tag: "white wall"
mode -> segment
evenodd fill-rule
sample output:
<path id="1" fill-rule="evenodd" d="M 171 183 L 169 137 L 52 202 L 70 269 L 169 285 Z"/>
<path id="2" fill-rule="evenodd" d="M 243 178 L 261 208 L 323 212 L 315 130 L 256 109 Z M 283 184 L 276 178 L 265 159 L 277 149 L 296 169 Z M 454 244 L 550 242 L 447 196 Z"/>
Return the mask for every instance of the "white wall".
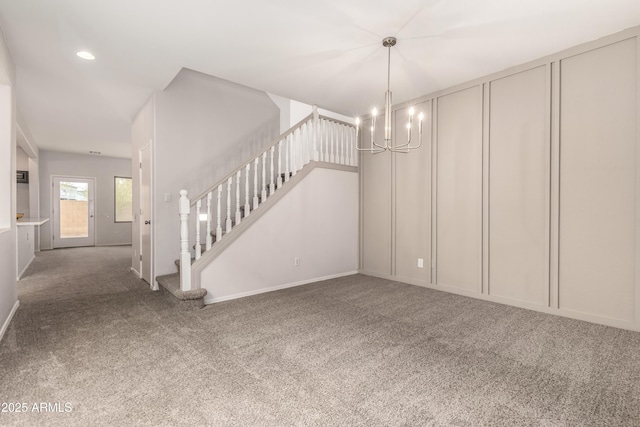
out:
<path id="1" fill-rule="evenodd" d="M 358 263 L 358 173 L 330 169 L 316 168 L 285 195 L 202 271 L 201 286 L 209 291 L 204 301 L 209 303 L 311 282 L 321 279 L 355 273 Z M 294 258 L 300 258 L 300 266 L 294 266 Z"/>
<path id="2" fill-rule="evenodd" d="M 179 240 L 178 197 L 180 189 L 186 189 L 192 197 L 205 190 L 257 153 L 280 134 L 280 111 L 266 93 L 194 71 L 183 69 L 165 90 L 156 94 L 155 109 L 156 125 L 155 132 L 154 199 L 155 215 L 153 224 L 155 276 L 176 272 L 174 261 L 179 255 Z M 171 200 L 165 202 L 165 195 Z"/>
<path id="3" fill-rule="evenodd" d="M 15 80 L 15 67 L 1 31 L 0 33 L 0 202 L 0 340 L 4 334 L 13 314 L 18 306 L 16 286 L 16 237 L 15 214 L 15 149 L 16 145 L 15 132 L 16 110 L 14 86 Z"/>
<path id="4" fill-rule="evenodd" d="M 41 150 L 39 159 L 40 179 L 40 218 L 52 218 L 51 208 L 52 196 L 51 191 L 52 175 L 87 177 L 95 177 L 96 181 L 95 228 L 96 226 L 95 242 L 96 246 L 131 244 L 131 223 L 114 223 L 114 176 L 131 177 L 131 161 L 127 159 L 116 158 L 103 156 L 56 152 Z M 40 235 L 42 249 L 52 249 L 52 222 L 50 221 L 41 226 Z"/>

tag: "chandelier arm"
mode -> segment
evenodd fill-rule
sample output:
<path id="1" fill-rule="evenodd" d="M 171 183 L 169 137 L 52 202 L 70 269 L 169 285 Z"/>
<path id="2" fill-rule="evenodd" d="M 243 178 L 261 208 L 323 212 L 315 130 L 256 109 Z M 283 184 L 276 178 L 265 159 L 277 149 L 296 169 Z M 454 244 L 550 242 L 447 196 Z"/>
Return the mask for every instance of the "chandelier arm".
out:
<path id="1" fill-rule="evenodd" d="M 371 153 L 372 154 L 378 154 L 387 150 L 387 148 L 382 146 L 379 146 L 374 140 L 372 135 L 371 141 L 372 145 L 368 148 L 364 147 L 359 147 L 359 125 L 357 121 L 356 123 L 356 142 L 355 147 L 357 151 L 366 151 Z M 378 147 L 379 148 L 374 148 L 374 147 Z"/>
<path id="2" fill-rule="evenodd" d="M 423 134 L 422 132 L 419 132 L 419 141 L 417 145 L 413 146 L 410 145 L 411 141 L 411 139 L 409 139 L 406 143 L 394 146 L 388 146 L 389 151 L 399 152 L 401 152 L 397 150 L 411 150 L 420 148 L 422 144 L 422 140 Z"/>

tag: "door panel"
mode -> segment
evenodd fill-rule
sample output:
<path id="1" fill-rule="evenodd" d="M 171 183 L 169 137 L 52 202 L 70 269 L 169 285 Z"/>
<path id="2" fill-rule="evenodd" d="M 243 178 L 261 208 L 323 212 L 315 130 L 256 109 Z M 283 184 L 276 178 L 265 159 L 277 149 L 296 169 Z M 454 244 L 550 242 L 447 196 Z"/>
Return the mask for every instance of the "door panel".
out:
<path id="1" fill-rule="evenodd" d="M 140 161 L 141 165 L 140 172 L 140 225 L 140 270 L 142 279 L 152 284 L 151 278 L 152 276 L 152 267 L 151 232 L 152 228 L 151 205 L 151 145 L 146 145 L 140 152 Z"/>
<path id="2" fill-rule="evenodd" d="M 60 177 L 53 177 L 54 216 L 54 248 L 89 246 L 95 246 L 95 201 L 94 190 L 95 184 L 93 178 Z"/>

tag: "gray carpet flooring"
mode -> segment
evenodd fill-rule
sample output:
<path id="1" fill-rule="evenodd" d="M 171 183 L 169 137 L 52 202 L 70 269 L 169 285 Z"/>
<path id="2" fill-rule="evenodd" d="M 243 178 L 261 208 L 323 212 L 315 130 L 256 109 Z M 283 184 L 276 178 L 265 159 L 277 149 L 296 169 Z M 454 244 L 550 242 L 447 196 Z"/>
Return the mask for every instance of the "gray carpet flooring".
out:
<path id="1" fill-rule="evenodd" d="M 59 249 L 40 253 L 19 285 L 20 307 L 0 345 L 0 403 L 26 403 L 26 412 L 0 412 L 0 425 L 72 425 L 355 426 L 640 426 L 640 334 L 553 316 L 360 275 L 336 279 L 217 304 L 195 311 L 178 310 L 167 295 L 151 291 L 128 271 L 130 247 Z"/>

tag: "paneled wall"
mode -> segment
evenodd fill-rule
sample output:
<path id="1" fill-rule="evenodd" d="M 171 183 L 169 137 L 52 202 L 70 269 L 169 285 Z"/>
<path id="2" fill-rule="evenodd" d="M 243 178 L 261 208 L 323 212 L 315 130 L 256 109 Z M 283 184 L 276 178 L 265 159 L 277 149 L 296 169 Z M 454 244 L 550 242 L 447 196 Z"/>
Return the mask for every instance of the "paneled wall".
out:
<path id="1" fill-rule="evenodd" d="M 460 294 L 628 329 L 640 330 L 640 225 L 639 60 L 638 27 L 437 93 L 421 97 L 394 107 L 395 131 L 404 134 L 409 105 L 426 111 L 428 134 L 421 149 L 407 154 L 361 154 L 361 272 Z M 418 259 L 424 259 L 424 268 L 418 268 Z"/>
<path id="2" fill-rule="evenodd" d="M 361 212 L 366 212 L 366 215 L 361 215 L 361 223 L 360 270 L 367 274 L 386 276 L 391 275 L 391 155 L 387 152 L 376 154 L 365 152 L 360 158 L 359 167 L 361 183 Z M 371 147 L 371 119 L 363 122 L 361 139 L 366 147 Z M 384 134 L 383 126 L 376 126 L 376 143 L 382 146 Z"/>
<path id="3" fill-rule="evenodd" d="M 631 322 L 635 315 L 637 236 L 635 226 L 637 209 L 638 141 L 637 135 L 638 101 L 637 39 L 633 38 L 564 59 L 560 63 L 560 192 L 559 305 L 561 309 Z"/>
<path id="4" fill-rule="evenodd" d="M 550 165 L 549 112 L 550 94 L 547 90 L 547 66 L 541 66 L 489 82 L 489 195 L 488 199 L 489 227 L 488 294 L 523 302 L 543 305 L 549 303 L 549 253 Z"/>
<path id="5" fill-rule="evenodd" d="M 437 98 L 437 127 L 435 135 L 436 154 L 435 158 L 436 180 L 435 188 L 436 198 L 436 216 L 435 220 L 436 240 L 435 251 L 436 283 L 443 285 L 476 293 L 481 291 L 482 268 L 482 92 L 479 86 L 469 88 Z"/>
<path id="6" fill-rule="evenodd" d="M 407 279 L 416 281 L 422 284 L 430 283 L 431 233 L 431 201 L 429 192 L 425 192 L 424 188 L 430 186 L 431 174 L 431 123 L 428 117 L 431 113 L 431 101 L 415 104 L 415 115 L 424 114 L 427 120 L 423 126 L 422 142 L 419 148 L 409 153 L 402 153 L 393 155 L 393 186 L 395 190 L 393 207 L 407 207 L 409 208 L 393 209 L 392 235 L 394 243 L 392 257 L 394 274 L 401 280 Z M 395 111 L 395 118 L 397 124 L 407 124 L 409 119 L 409 107 Z M 405 126 L 398 126 L 394 129 L 396 140 L 400 143 L 407 143 L 407 132 Z M 415 131 L 416 125 L 410 142 L 412 146 L 419 144 L 419 136 Z M 421 268 L 418 264 L 418 260 L 422 260 Z"/>

